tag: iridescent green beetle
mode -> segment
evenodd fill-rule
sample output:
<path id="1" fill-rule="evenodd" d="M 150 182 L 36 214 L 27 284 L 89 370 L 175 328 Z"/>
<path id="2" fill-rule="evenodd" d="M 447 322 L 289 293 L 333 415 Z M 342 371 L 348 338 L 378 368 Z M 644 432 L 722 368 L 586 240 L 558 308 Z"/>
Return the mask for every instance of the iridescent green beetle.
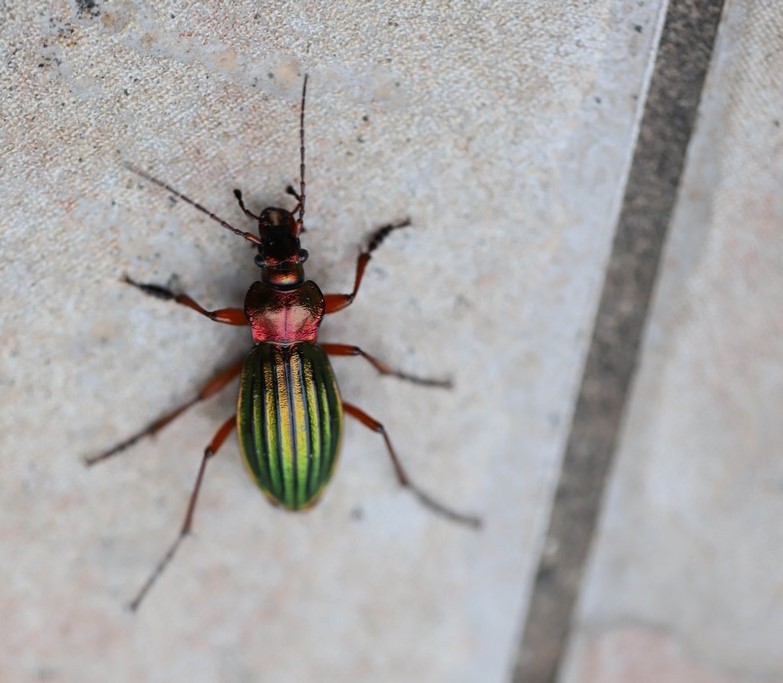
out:
<path id="1" fill-rule="evenodd" d="M 270 206 L 256 216 L 245 207 L 240 190 L 233 190 L 243 212 L 258 222 L 258 235 L 237 229 L 165 183 L 129 165 L 130 170 L 166 190 L 258 247 L 255 261 L 261 271 L 260 279 L 251 285 L 242 308 L 207 310 L 186 294 L 177 294 L 160 285 L 139 283 L 126 276 L 124 281 L 148 294 L 182 304 L 217 322 L 250 327 L 255 345 L 243 361 L 233 364 L 215 377 L 192 399 L 131 437 L 86 462 L 90 465 L 115 455 L 143 437 L 155 433 L 194 404 L 216 393 L 239 375 L 240 385 L 236 413 L 221 426 L 204 452 L 183 525 L 178 536 L 130 604 L 134 611 L 177 551 L 180 542 L 191 530 L 194 511 L 207 463 L 236 427 L 243 460 L 251 477 L 272 503 L 294 511 L 314 506 L 334 472 L 340 446 L 343 413 L 347 413 L 383 436 L 399 483 L 414 493 L 425 506 L 453 521 L 474 527 L 481 525 L 477 517 L 457 512 L 433 499 L 412 482 L 400 463 L 383 425 L 357 407 L 343 401 L 327 355 L 363 357 L 380 372 L 423 385 L 449 387 L 448 381 L 418 378 L 393 369 L 354 345 L 316 342 L 322 316 L 342 310 L 354 301 L 371 255 L 391 232 L 409 225 L 408 220 L 378 228 L 358 258 L 353 291 L 348 294 L 323 294 L 315 283 L 304 279 L 303 264 L 309 254 L 299 246 L 305 208 L 304 117 L 307 79 L 305 75 L 302 92 L 300 120 L 300 192 L 289 186 L 286 191 L 298 201 L 293 211 Z"/>

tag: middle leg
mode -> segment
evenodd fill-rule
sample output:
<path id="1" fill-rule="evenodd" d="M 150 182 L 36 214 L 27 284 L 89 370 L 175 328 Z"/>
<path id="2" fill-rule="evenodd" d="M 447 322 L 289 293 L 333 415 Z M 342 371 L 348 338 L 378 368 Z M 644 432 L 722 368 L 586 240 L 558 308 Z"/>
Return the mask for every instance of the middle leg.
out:
<path id="1" fill-rule="evenodd" d="M 418 377 L 392 368 L 383 362 L 367 353 L 359 347 L 354 345 L 330 343 L 321 343 L 320 346 L 328 355 L 339 356 L 360 356 L 367 360 L 380 374 L 393 376 L 403 380 L 411 382 L 418 385 L 442 388 L 452 388 L 452 382 L 448 380 Z"/>
<path id="2" fill-rule="evenodd" d="M 146 427 L 123 441 L 97 455 L 86 458 L 85 463 L 90 466 L 109 458 L 125 450 L 144 437 L 154 435 L 188 409 L 197 403 L 206 399 L 218 392 L 239 375 L 244 363 L 244 359 L 237 362 L 220 372 L 207 383 L 195 397 L 154 421 Z"/>

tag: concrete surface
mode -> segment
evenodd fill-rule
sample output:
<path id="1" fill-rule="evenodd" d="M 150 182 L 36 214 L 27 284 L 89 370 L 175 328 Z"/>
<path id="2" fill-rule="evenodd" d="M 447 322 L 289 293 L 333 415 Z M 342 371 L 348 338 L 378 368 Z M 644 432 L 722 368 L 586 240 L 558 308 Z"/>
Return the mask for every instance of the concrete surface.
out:
<path id="1" fill-rule="evenodd" d="M 598 522 L 640 356 L 641 344 L 668 230 L 677 201 L 689 145 L 696 124 L 700 101 L 720 24 L 723 0 L 679 0 L 669 3 L 656 47 L 656 55 L 615 231 L 569 431 L 545 537 L 512 679 L 513 683 L 555 683 L 562 668 Z"/>
<path id="2" fill-rule="evenodd" d="M 654 35 L 666 3 L 609 0 L 573 6 L 558 2 L 317 4 L 237 2 L 214 6 L 189 1 L 33 2 L 0 7 L 0 114 L 2 353 L 0 361 L 0 549 L 0 681 L 504 681 L 508 676 L 536 564 L 654 51 Z M 409 215 L 416 228 L 391 238 L 372 264 L 356 304 L 324 324 L 323 339 L 354 343 L 412 372 L 453 376 L 452 392 L 428 391 L 376 376 L 357 359 L 335 361 L 343 394 L 385 423 L 413 477 L 445 500 L 485 516 L 485 530 L 473 534 L 434 517 L 397 488 L 379 438 L 349 424 L 338 474 L 321 504 L 309 514 L 287 515 L 271 508 L 246 477 L 232 440 L 210 466 L 196 519 L 196 531 L 135 617 L 123 608 L 178 530 L 203 446 L 233 409 L 231 390 L 115 460 L 87 470 L 80 459 L 115 442 L 192 394 L 214 371 L 244 353 L 249 336 L 144 296 L 119 283 L 120 274 L 165 283 L 175 274 L 181 287 L 207 306 L 238 305 L 255 274 L 250 248 L 206 218 L 125 171 L 128 160 L 171 183 L 233 223 L 247 227 L 230 191 L 241 187 L 252 209 L 287 200 L 282 190 L 297 174 L 298 95 L 304 70 L 312 79 L 307 107 L 309 275 L 331 292 L 351 286 L 356 249 L 374 225 Z M 707 278 L 701 288 L 720 281 L 720 250 L 715 250 Z M 727 187 L 743 181 L 755 199 L 755 177 L 726 176 Z M 696 567 L 685 555 L 671 565 Z M 769 511 L 779 491 L 772 478 Z M 693 638 L 710 646 L 709 632 Z"/>
<path id="3" fill-rule="evenodd" d="M 783 440 L 783 240 L 783 134 L 781 118 L 783 99 L 783 55 L 779 49 L 783 9 L 763 2 L 727 3 L 691 147 L 642 354 L 642 363 L 631 402 L 571 652 L 562 681 L 567 683 L 783 681 L 783 526 L 781 444 Z"/>

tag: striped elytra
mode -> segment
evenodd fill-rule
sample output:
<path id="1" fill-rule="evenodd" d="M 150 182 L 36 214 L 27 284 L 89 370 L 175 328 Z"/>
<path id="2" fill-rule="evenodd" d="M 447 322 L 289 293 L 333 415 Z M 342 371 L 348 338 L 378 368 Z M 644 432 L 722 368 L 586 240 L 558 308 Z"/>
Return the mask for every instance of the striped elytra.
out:
<path id="1" fill-rule="evenodd" d="M 245 465 L 256 483 L 272 502 L 291 510 L 307 508 L 315 503 L 331 477 L 337 460 L 342 430 L 342 407 L 338 387 L 329 361 L 323 350 L 314 343 L 302 342 L 286 345 L 262 342 L 253 348 L 244 362 L 238 398 L 237 419 L 238 438 Z"/>

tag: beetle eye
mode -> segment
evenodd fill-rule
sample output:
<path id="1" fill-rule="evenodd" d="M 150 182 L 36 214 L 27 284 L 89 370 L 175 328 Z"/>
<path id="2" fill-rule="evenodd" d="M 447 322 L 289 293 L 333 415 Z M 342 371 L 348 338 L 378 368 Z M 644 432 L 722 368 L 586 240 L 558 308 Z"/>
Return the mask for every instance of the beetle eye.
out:
<path id="1" fill-rule="evenodd" d="M 309 255 L 308 251 L 304 249 L 301 249 L 299 253 L 300 263 L 304 263 L 308 259 Z"/>
<path id="2" fill-rule="evenodd" d="M 264 258 L 260 253 L 255 256 L 254 261 L 255 265 L 260 268 L 264 268 L 266 264 Z"/>

